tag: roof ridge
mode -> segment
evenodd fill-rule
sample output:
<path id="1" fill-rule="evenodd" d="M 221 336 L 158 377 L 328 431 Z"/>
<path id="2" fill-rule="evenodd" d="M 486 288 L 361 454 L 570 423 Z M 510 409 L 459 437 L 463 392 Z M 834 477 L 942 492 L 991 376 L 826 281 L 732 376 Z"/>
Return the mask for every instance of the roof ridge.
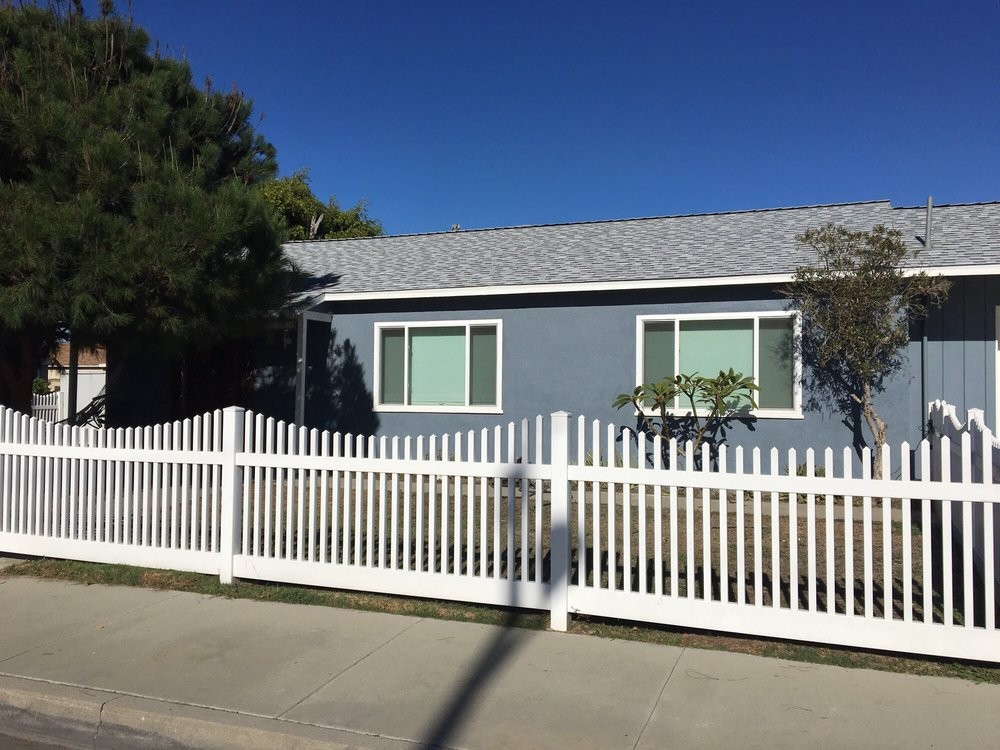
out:
<path id="1" fill-rule="evenodd" d="M 418 232 L 367 237 L 357 237 L 285 241 L 286 245 L 311 244 L 362 241 L 429 236 L 435 236 L 539 228 L 606 224 L 717 216 L 764 213 L 823 208 L 829 208 L 881 204 L 888 204 L 890 209 L 894 208 L 889 199 L 874 199 L 874 200 L 790 206 L 681 214 L 672 214 L 655 216 L 608 219 L 516 225 L 455 230 L 445 230 L 430 232 Z"/>
<path id="2" fill-rule="evenodd" d="M 940 208 L 953 207 L 981 206 L 1000 205 L 1000 200 L 993 200 L 991 201 L 980 201 L 932 204 L 934 209 Z M 926 204 L 911 206 L 893 206 L 891 210 L 926 210 Z"/>

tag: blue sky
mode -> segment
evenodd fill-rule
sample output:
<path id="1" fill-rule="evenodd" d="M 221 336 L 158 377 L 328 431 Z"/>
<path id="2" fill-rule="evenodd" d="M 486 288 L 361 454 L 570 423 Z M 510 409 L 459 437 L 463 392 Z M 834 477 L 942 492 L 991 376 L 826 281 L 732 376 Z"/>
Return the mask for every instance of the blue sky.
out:
<path id="1" fill-rule="evenodd" d="M 459 2 L 380 0 L 347 3 L 298 0 L 132 0 L 134 18 L 165 48 L 190 60 L 197 80 L 210 75 L 219 88 L 236 84 L 254 100 L 262 133 L 276 146 L 283 175 L 307 166 L 318 197 L 336 196 L 345 205 L 364 197 L 390 233 L 448 230 L 455 223 L 470 228 L 732 210 L 889 198 L 895 205 L 976 201 L 1000 199 L 1000 2 L 990 1 L 909 2 Z"/>

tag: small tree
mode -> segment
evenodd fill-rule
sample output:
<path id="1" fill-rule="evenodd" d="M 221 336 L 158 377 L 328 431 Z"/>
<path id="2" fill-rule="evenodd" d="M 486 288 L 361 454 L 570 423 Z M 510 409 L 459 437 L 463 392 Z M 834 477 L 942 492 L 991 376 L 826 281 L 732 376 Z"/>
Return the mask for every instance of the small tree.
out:
<path id="1" fill-rule="evenodd" d="M 259 188 L 261 196 L 284 218 L 288 240 L 305 240 L 332 239 L 379 236 L 383 233 L 382 223 L 368 214 L 368 207 L 364 199 L 348 209 L 342 209 L 333 196 L 325 205 L 312 193 L 307 170 L 300 170 L 287 177 L 264 181 Z"/>
<path id="2" fill-rule="evenodd" d="M 881 476 L 881 448 L 887 442 L 888 425 L 875 408 L 874 395 L 883 389 L 885 378 L 901 366 L 901 354 L 909 339 L 909 322 L 927 317 L 930 307 L 941 305 L 946 299 L 951 284 L 948 280 L 923 273 L 904 273 L 901 266 L 909 254 L 900 232 L 878 225 L 870 231 L 851 231 L 839 226 L 829 224 L 805 232 L 797 238 L 812 248 L 818 256 L 818 265 L 798 268 L 791 283 L 782 290 L 804 317 L 800 345 L 804 360 L 820 374 L 823 383 L 839 391 L 839 403 L 856 403 L 874 439 L 874 476 Z"/>
<path id="3" fill-rule="evenodd" d="M 715 434 L 736 411 L 744 406 L 757 407 L 752 393 L 759 389 L 752 379 L 730 368 L 728 372 L 720 371 L 717 377 L 707 378 L 697 374 L 689 375 L 682 374 L 653 383 L 637 386 L 632 393 L 619 394 L 612 405 L 619 409 L 631 405 L 635 408 L 642 423 L 653 433 L 667 439 L 674 437 L 692 439 L 692 453 L 697 457 L 699 449 L 707 434 Z M 676 417 L 669 414 L 678 398 L 690 406 L 687 416 Z M 658 415 L 658 424 L 650 417 L 649 412 Z M 699 408 L 708 408 L 707 413 L 699 413 Z"/>

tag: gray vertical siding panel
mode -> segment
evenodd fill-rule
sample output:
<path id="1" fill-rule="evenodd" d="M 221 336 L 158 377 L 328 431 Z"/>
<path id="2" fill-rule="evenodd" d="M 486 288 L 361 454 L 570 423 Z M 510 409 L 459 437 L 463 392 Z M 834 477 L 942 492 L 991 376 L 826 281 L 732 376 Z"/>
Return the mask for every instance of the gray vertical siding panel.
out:
<path id="1" fill-rule="evenodd" d="M 963 394 L 964 408 L 986 408 L 986 393 L 988 389 L 986 379 L 986 353 L 987 327 L 985 317 L 985 282 L 983 278 L 971 278 L 964 280 L 965 293 L 963 337 L 964 353 L 962 360 L 965 369 Z"/>
<path id="2" fill-rule="evenodd" d="M 955 405 L 963 417 L 967 408 L 980 408 L 984 410 L 988 426 L 995 427 L 997 402 L 995 309 L 1000 300 L 1000 277 L 970 277 L 955 280 L 948 302 L 942 309 L 933 311 L 928 320 L 928 372 L 927 395 L 929 400 L 941 398 Z"/>
<path id="3" fill-rule="evenodd" d="M 965 409 L 965 368 L 963 361 L 965 350 L 964 332 L 965 318 L 964 309 L 966 302 L 966 287 L 961 284 L 956 284 L 949 300 L 942 311 L 942 327 L 940 343 L 943 372 L 943 380 L 939 398 L 945 398 L 961 410 Z"/>

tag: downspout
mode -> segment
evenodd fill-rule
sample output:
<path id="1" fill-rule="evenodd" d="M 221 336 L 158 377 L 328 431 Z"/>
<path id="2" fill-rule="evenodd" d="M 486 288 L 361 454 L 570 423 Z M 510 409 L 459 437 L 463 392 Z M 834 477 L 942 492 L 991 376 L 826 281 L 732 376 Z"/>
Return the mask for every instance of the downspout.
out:
<path id="1" fill-rule="evenodd" d="M 926 412 L 928 402 L 927 393 L 928 349 L 927 317 L 923 317 L 921 328 L 921 372 L 920 376 L 921 392 L 921 439 L 928 439 L 928 420 Z M 930 195 L 927 200 L 927 205 L 925 222 L 924 249 L 930 249 L 931 243 L 933 200 Z"/>
<path id="2" fill-rule="evenodd" d="M 302 426 L 305 422 L 306 374 L 306 362 L 308 321 L 304 312 L 297 315 L 296 358 L 295 391 L 295 405 L 294 420 L 296 425 Z"/>
<path id="3" fill-rule="evenodd" d="M 929 419 L 926 411 L 928 402 L 927 397 L 927 376 L 928 346 L 927 321 L 925 317 L 922 322 L 921 329 L 922 336 L 921 341 L 921 371 L 920 375 L 921 391 L 921 439 L 927 439 L 928 435 L 928 423 Z"/>

